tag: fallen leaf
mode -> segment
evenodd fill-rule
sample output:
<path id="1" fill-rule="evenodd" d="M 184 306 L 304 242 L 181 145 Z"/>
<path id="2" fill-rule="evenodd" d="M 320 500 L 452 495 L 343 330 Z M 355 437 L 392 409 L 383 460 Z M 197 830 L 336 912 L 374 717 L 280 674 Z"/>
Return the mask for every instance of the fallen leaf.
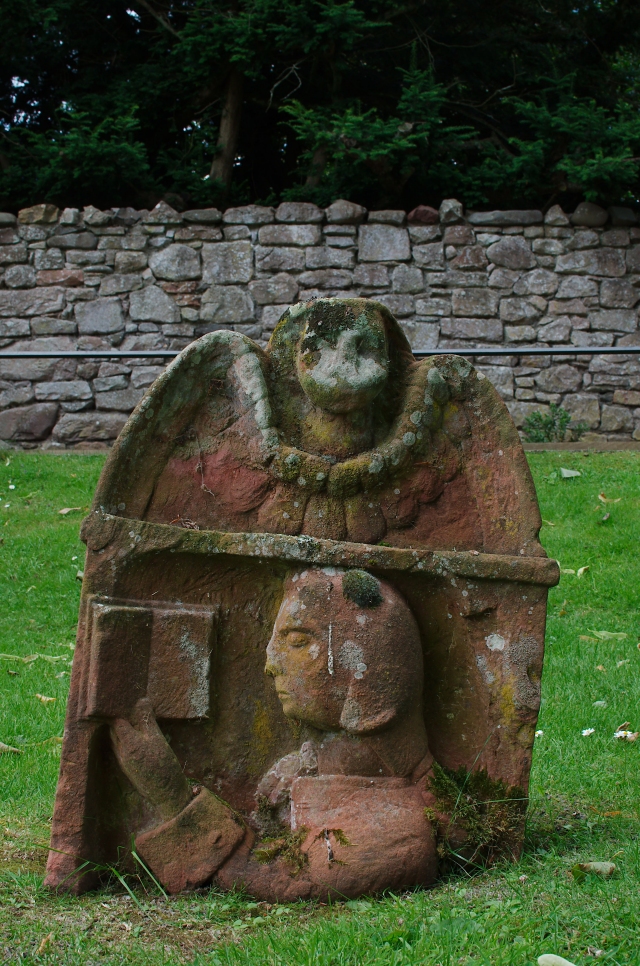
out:
<path id="1" fill-rule="evenodd" d="M 606 700 L 597 700 L 593 702 L 593 707 L 603 709 L 607 707 L 607 703 Z"/>
<path id="2" fill-rule="evenodd" d="M 576 571 L 573 569 L 561 569 L 561 573 L 564 574 L 571 575 L 575 575 Z"/>
<path id="3" fill-rule="evenodd" d="M 37 693 L 34 696 L 44 704 L 47 704 L 55 701 L 56 699 L 53 697 L 49 697 L 41 694 Z"/>
<path id="4" fill-rule="evenodd" d="M 24 752 L 21 750 L 6 744 L 0 741 L 0 754 L 5 753 L 10 753 L 21 754 Z"/>
<path id="5" fill-rule="evenodd" d="M 80 570 L 78 570 L 76 574 L 76 579 L 82 581 L 84 577 L 84 572 Z"/>
<path id="6" fill-rule="evenodd" d="M 580 578 L 587 572 L 590 570 L 589 564 L 578 569 L 577 573 L 577 577 Z"/>
<path id="7" fill-rule="evenodd" d="M 36 585 L 30 585 L 32 586 L 28 587 L 26 592 L 28 593 L 35 589 L 36 589 Z"/>
<path id="8" fill-rule="evenodd" d="M 64 516 L 72 512 L 78 512 L 83 509 L 80 507 L 67 507 L 59 510 L 58 513 Z"/>
<path id="9" fill-rule="evenodd" d="M 612 503 L 613 504 L 621 502 L 622 498 L 612 499 L 606 498 L 606 497 L 603 491 L 598 495 L 598 499 L 604 504 Z"/>
<path id="10" fill-rule="evenodd" d="M 620 632 L 598 631 L 592 629 L 591 632 L 594 636 L 600 640 L 624 640 L 628 635 L 624 632 Z"/>
<path id="11" fill-rule="evenodd" d="M 597 643 L 597 639 L 593 637 L 585 635 L 580 635 L 579 638 L 580 641 L 591 642 Z"/>
<path id="12" fill-rule="evenodd" d="M 558 612 L 558 616 L 566 616 L 567 612 L 566 607 L 568 603 L 569 602 L 565 599 L 562 604 L 561 607 L 560 611 Z"/>
<path id="13" fill-rule="evenodd" d="M 596 670 L 606 673 L 606 668 L 602 665 L 598 665 L 597 667 L 596 665 Z"/>
<path id="14" fill-rule="evenodd" d="M 46 936 L 44 937 L 40 943 L 36 952 L 36 957 L 42 954 L 49 943 L 53 937 L 53 932 L 51 932 Z"/>
<path id="15" fill-rule="evenodd" d="M 599 958 L 604 955 L 604 950 L 591 946 L 587 946 L 587 955 L 592 956 L 596 958 Z"/>
<path id="16" fill-rule="evenodd" d="M 605 878 L 609 878 L 613 875 L 617 868 L 615 864 L 611 862 L 596 861 L 594 862 L 578 863 L 577 866 L 584 874 L 595 874 Z"/>
<path id="17" fill-rule="evenodd" d="M 603 517 L 601 521 L 598 521 L 599 524 L 607 522 L 610 518 L 610 513 L 606 513 Z"/>
<path id="18" fill-rule="evenodd" d="M 574 966 L 576 965 L 562 957 L 552 954 L 544 954 L 539 956 L 537 962 L 539 966 Z"/>
<path id="19" fill-rule="evenodd" d="M 560 473 L 561 477 L 565 479 L 569 478 L 580 477 L 582 472 L 576 470 L 568 469 L 560 466 Z"/>
<path id="20" fill-rule="evenodd" d="M 623 813 L 619 810 L 615 810 L 611 811 L 607 811 L 603 813 L 604 818 L 605 817 L 615 817 L 620 815 Z"/>
<path id="21" fill-rule="evenodd" d="M 553 527 L 557 526 L 556 525 L 556 524 L 552 522 L 545 519 L 543 519 L 543 523 L 548 526 Z"/>
<path id="22" fill-rule="evenodd" d="M 630 663 L 630 659 L 624 659 L 626 660 L 621 660 L 617 662 L 616 667 L 619 668 Z"/>

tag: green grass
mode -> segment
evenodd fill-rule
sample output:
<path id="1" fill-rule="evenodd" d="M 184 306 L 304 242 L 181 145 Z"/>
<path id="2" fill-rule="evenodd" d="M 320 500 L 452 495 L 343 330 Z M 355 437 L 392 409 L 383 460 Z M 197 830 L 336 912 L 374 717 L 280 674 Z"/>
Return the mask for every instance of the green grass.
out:
<path id="1" fill-rule="evenodd" d="M 69 668 L 79 594 L 83 547 L 77 537 L 82 512 L 59 516 L 61 507 L 87 507 L 102 464 L 102 457 L 11 453 L 9 466 L 0 461 L 0 652 L 24 656 L 39 653 L 64 660 L 25 663 L 0 659 L 0 740 L 23 751 L 0 755 L 0 962 L 87 964 L 135 963 L 274 964 L 285 966 L 379 966 L 421 964 L 428 966 L 531 966 L 542 952 L 555 952 L 582 966 L 597 961 L 588 951 L 604 950 L 597 962 L 640 965 L 640 744 L 613 740 L 613 731 L 625 721 L 640 729 L 639 701 L 640 453 L 537 453 L 530 456 L 545 521 L 543 543 L 564 569 L 590 568 L 580 577 L 566 573 L 550 598 L 542 706 L 534 758 L 526 848 L 521 861 L 469 878 L 451 879 L 432 890 L 331 906 L 271 906 L 211 891 L 165 900 L 148 880 L 131 881 L 133 899 L 116 879 L 105 891 L 76 899 L 49 895 L 41 886 L 59 755 Z M 619 870 L 610 881 L 591 876 L 579 883 L 570 872 L 576 861 L 614 860 Z M 581 477 L 562 479 L 559 467 L 579 469 Z M 598 638 L 601 631 L 627 635 L 619 639 Z M 599 493 L 621 502 L 601 504 Z M 56 698 L 44 705 L 35 694 Z"/>

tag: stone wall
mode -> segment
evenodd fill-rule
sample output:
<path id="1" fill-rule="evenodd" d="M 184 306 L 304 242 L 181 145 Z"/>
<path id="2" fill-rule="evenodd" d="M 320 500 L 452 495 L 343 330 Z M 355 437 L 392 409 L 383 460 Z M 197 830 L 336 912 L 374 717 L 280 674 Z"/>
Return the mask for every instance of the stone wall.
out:
<path id="1" fill-rule="evenodd" d="M 385 303 L 402 324 L 414 349 L 509 346 L 514 352 L 505 358 L 480 357 L 478 364 L 498 388 L 519 426 L 528 413 L 558 401 L 592 431 L 611 439 L 640 438 L 640 355 L 598 356 L 597 346 L 640 345 L 637 309 L 640 293 L 640 228 L 629 209 L 604 210 L 583 203 L 570 219 L 562 210 L 463 213 L 460 203 L 445 200 L 439 211 L 422 206 L 414 211 L 368 211 L 343 200 L 324 210 L 307 203 L 283 203 L 276 209 L 256 206 L 176 212 L 162 201 L 153 211 L 57 209 L 47 204 L 24 210 L 17 216 L 0 213 L 0 350 L 181 349 L 193 339 L 218 328 L 232 328 L 265 345 L 282 311 L 291 303 L 314 296 L 368 296 Z M 118 433 L 131 409 L 163 368 L 163 359 L 66 360 L 62 359 L 0 360 L 0 439 L 6 445 L 58 447 L 108 444 Z M 530 345 L 595 347 L 593 356 L 519 357 L 517 348 Z"/>

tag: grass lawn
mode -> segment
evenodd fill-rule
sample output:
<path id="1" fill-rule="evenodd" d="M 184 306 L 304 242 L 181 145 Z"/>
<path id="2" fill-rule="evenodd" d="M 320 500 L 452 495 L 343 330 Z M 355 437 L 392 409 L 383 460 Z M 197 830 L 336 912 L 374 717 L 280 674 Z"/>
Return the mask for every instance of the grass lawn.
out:
<path id="1" fill-rule="evenodd" d="M 432 890 L 328 906 L 271 906 L 207 890 L 186 898 L 163 899 L 150 882 L 129 880 L 133 896 L 116 879 L 105 891 L 78 899 L 49 895 L 42 885 L 79 596 L 83 553 L 77 530 L 103 464 L 102 456 L 13 453 L 0 455 L 0 741 L 21 751 L 0 753 L 0 962 L 85 964 L 138 963 L 267 964 L 329 966 L 390 964 L 528 966 L 543 952 L 554 952 L 581 966 L 592 963 L 640 964 L 640 743 L 613 739 L 614 730 L 625 722 L 639 730 L 640 453 L 538 453 L 529 455 L 542 507 L 544 546 L 568 572 L 588 567 L 580 576 L 567 572 L 550 596 L 542 707 L 534 757 L 526 848 L 521 861 L 468 878 L 452 878 Z M 613 860 L 618 870 L 610 880 L 588 875 L 580 882 L 570 872 L 578 861 Z M 580 470 L 580 477 L 562 478 L 560 467 Z M 45 655 L 23 663 L 7 656 Z M 61 517 L 64 507 L 81 508 Z"/>

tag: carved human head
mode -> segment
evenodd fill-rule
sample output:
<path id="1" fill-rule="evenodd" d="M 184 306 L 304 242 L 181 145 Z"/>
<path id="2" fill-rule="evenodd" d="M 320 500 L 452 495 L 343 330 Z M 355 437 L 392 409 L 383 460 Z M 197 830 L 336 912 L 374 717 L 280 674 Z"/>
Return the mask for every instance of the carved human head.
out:
<path id="1" fill-rule="evenodd" d="M 298 347 L 296 362 L 298 377 L 305 394 L 315 406 L 331 413 L 345 413 L 364 408 L 370 404 L 383 388 L 388 378 L 389 354 L 384 317 L 375 303 L 369 303 L 366 309 L 358 304 L 364 300 L 321 299 L 313 303 L 306 313 L 306 321 Z"/>
<path id="2" fill-rule="evenodd" d="M 422 698 L 422 653 L 418 626 L 406 602 L 391 585 L 361 570 L 342 571 L 328 568 L 304 571 L 289 578 L 267 650 L 266 673 L 272 675 L 285 715 L 327 731 L 344 731 L 359 735 L 381 731 L 414 710 Z"/>

